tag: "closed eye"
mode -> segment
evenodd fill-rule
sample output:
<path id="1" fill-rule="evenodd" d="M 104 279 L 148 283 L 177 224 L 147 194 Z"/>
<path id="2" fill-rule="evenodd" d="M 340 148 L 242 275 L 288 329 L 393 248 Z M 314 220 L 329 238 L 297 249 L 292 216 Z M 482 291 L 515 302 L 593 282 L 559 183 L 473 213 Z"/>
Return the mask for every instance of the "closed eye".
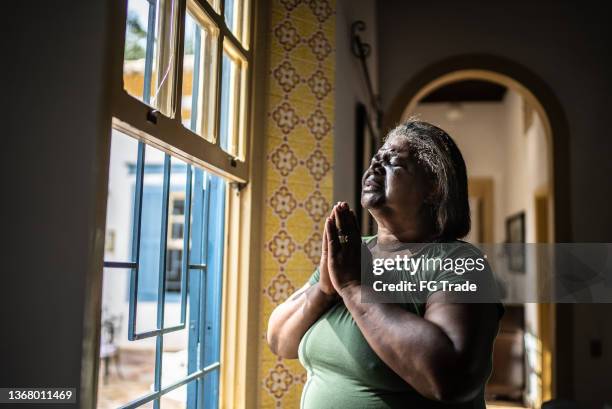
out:
<path id="1" fill-rule="evenodd" d="M 388 164 L 393 167 L 405 167 L 405 161 L 395 156 L 393 157 L 392 157 L 388 160 Z"/>

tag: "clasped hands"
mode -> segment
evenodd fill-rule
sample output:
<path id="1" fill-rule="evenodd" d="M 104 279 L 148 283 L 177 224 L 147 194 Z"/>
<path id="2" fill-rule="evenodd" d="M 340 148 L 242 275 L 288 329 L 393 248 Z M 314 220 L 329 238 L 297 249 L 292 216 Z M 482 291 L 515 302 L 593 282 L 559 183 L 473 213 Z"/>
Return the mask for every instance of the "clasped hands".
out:
<path id="1" fill-rule="evenodd" d="M 360 285 L 360 271 L 361 249 L 362 243 L 355 214 L 345 202 L 340 202 L 334 206 L 330 216 L 326 220 L 322 242 L 321 258 L 319 268 L 320 275 L 319 286 L 322 292 L 329 296 L 341 295 L 346 288 Z"/>

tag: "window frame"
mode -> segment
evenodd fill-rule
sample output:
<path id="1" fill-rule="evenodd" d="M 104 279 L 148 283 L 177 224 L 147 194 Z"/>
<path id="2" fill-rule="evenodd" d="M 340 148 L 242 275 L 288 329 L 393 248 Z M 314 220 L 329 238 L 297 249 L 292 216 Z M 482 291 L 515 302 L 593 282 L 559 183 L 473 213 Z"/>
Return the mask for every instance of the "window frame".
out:
<path id="1" fill-rule="evenodd" d="M 261 80 L 265 77 L 266 55 L 263 47 L 255 47 L 255 43 L 265 44 L 265 26 L 256 15 L 266 16 L 265 1 L 251 0 L 242 19 L 250 21 L 248 31 L 241 34 L 248 43 L 246 48 L 223 24 L 218 39 L 217 53 L 222 56 L 224 39 L 229 37 L 249 64 L 245 98 L 246 104 L 241 158 L 229 154 L 219 148 L 220 137 L 213 144 L 182 126 L 180 107 L 182 82 L 184 29 L 182 25 L 178 26 L 175 45 L 177 52 L 176 64 L 173 70 L 173 86 L 176 91 L 171 99 L 173 115 L 165 116 L 126 92 L 123 87 L 123 68 L 127 13 L 127 0 L 109 2 L 107 20 L 109 28 L 107 40 L 107 73 L 101 80 L 108 84 L 104 98 L 110 103 L 101 123 L 110 120 L 111 127 L 187 162 L 228 180 L 225 209 L 225 239 L 223 265 L 223 285 L 222 291 L 221 358 L 222 365 L 219 382 L 219 407 L 250 408 L 257 400 L 257 347 L 247 341 L 257 338 L 258 296 L 260 261 L 258 242 L 249 240 L 252 234 L 258 236 L 261 231 L 262 200 L 263 162 L 254 165 L 250 160 L 252 145 L 258 158 L 263 152 L 263 147 L 252 143 L 256 135 L 264 132 L 264 121 L 256 116 L 262 114 L 263 108 L 253 104 L 255 92 L 262 97 L 266 88 L 263 82 L 252 80 L 256 76 Z M 101 209 L 96 215 L 97 232 L 92 261 L 92 276 L 87 280 L 80 401 L 83 407 L 96 408 L 99 365 L 98 359 L 102 298 L 102 281 L 106 203 L 108 195 L 108 171 L 110 159 L 110 132 L 99 140 L 100 151 L 98 166 L 101 172 L 97 194 Z M 205 1 L 200 0 L 196 3 L 217 19 L 223 19 L 224 9 L 221 1 L 214 1 L 216 8 Z M 187 1 L 178 0 L 177 20 L 184 23 Z M 217 92 L 217 107 L 222 95 Z M 217 69 L 217 85 L 221 72 Z M 220 113 L 217 108 L 216 113 L 217 123 Z M 251 174 L 257 178 L 254 185 Z M 223 63 L 219 57 L 218 68 Z"/>
<path id="2" fill-rule="evenodd" d="M 160 89 L 160 108 L 154 108 L 128 93 L 123 86 L 123 47 L 117 47 L 121 53 L 114 49 L 114 56 L 112 60 L 111 89 L 111 112 L 113 128 L 137 138 L 169 154 L 237 183 L 247 183 L 249 179 L 250 137 L 242 131 L 242 141 L 238 141 L 238 146 L 243 146 L 235 155 L 224 151 L 220 145 L 219 128 L 222 91 L 220 85 L 221 81 L 224 41 L 227 41 L 244 62 L 250 67 L 254 58 L 253 47 L 244 45 L 225 24 L 224 15 L 224 1 L 219 2 L 219 13 L 207 0 L 177 0 L 176 21 L 176 32 L 172 46 L 176 52 L 175 64 L 169 79 Z M 193 11 L 192 16 L 197 17 L 198 12 L 203 12 L 218 28 L 216 51 L 215 110 L 213 131 L 216 136 L 213 143 L 182 125 L 181 103 L 183 74 L 184 24 L 188 6 Z M 127 18 L 127 0 L 115 4 L 113 16 L 113 44 L 125 44 L 125 30 Z M 252 100 L 251 96 L 253 69 L 247 69 L 246 74 L 246 82 L 244 99 L 246 106 Z M 250 107 L 245 106 L 241 118 L 246 130 L 251 122 Z M 253 30 L 253 13 L 248 13 L 253 7 L 244 7 L 248 15 L 250 31 Z M 250 40 L 253 36 L 246 32 L 243 37 Z M 170 54 L 161 47 L 160 55 Z M 166 116 L 161 112 L 172 113 Z"/>

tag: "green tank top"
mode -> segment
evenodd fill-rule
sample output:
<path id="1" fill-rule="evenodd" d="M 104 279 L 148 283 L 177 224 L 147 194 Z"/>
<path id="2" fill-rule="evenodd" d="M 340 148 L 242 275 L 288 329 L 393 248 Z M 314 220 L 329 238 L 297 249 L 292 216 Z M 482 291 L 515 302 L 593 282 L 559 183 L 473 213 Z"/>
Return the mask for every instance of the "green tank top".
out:
<path id="1" fill-rule="evenodd" d="M 304 335 L 299 346 L 299 360 L 307 371 L 307 381 L 302 392 L 301 409 L 365 409 L 430 408 L 485 409 L 484 388 L 474 400 L 466 403 L 450 405 L 427 399 L 417 392 L 382 361 L 370 347 L 341 299 L 318 319 Z M 423 316 L 425 305 L 408 302 L 400 305 L 410 312 Z M 310 284 L 316 284 L 320 278 L 318 268 L 309 280 Z M 364 239 L 370 249 L 375 243 L 375 236 Z"/>

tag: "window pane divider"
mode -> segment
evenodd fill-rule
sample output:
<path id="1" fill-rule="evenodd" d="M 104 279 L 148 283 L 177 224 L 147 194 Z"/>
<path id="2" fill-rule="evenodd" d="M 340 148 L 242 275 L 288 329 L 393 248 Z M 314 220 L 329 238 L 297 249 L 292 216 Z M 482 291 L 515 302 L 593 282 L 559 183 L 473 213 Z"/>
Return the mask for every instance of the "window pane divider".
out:
<path id="1" fill-rule="evenodd" d="M 134 202 L 132 233 L 132 260 L 136 260 L 137 266 L 130 271 L 130 289 L 128 323 L 128 340 L 133 340 L 135 335 L 135 326 L 137 310 L 137 298 L 138 278 L 140 250 L 142 207 L 142 203 L 144 179 L 145 145 L 141 140 L 138 145 Z"/>
<path id="2" fill-rule="evenodd" d="M 151 337 L 155 336 L 162 335 L 181 330 L 185 328 L 185 324 L 182 323 L 175 326 L 157 329 L 134 334 L 134 340 L 140 340 Z"/>
<path id="3" fill-rule="evenodd" d="M 215 83 L 216 88 L 215 101 L 215 114 L 214 121 L 215 123 L 214 128 L 216 131 L 215 146 L 222 150 L 221 145 L 221 141 L 222 137 L 221 132 L 221 114 L 223 91 L 222 81 L 223 77 L 223 43 L 224 33 L 220 30 L 218 37 L 217 35 L 216 57 L 217 69 L 215 73 L 216 74 Z M 223 8 L 223 1 L 221 7 Z"/>
<path id="4" fill-rule="evenodd" d="M 202 366 L 205 362 L 205 343 L 206 339 L 205 334 L 207 325 L 206 320 L 207 291 L 208 279 L 207 268 L 202 270 L 200 285 L 200 309 L 199 314 L 200 320 L 200 324 L 198 337 L 199 341 L 199 365 Z M 203 251 L 201 260 L 208 261 L 209 250 L 208 245 L 211 192 L 211 179 L 209 175 L 205 175 L 204 184 L 205 187 L 203 201 L 203 217 L 206 227 L 201 230 L 202 234 L 201 238 Z M 200 381 L 197 386 L 198 390 L 198 407 L 203 407 L 200 400 L 204 398 L 204 382 Z"/>
<path id="5" fill-rule="evenodd" d="M 190 269 L 201 270 L 205 270 L 207 269 L 207 265 L 205 264 L 190 264 L 189 267 Z"/>
<path id="6" fill-rule="evenodd" d="M 164 160 L 162 204 L 160 243 L 160 248 L 158 278 L 157 322 L 157 329 L 164 329 L 166 267 L 167 240 L 168 220 L 168 208 L 170 188 L 170 166 L 171 160 L 169 155 L 165 153 Z M 162 373 L 163 365 L 163 336 L 156 336 L 156 350 L 154 388 L 157 391 L 161 390 Z M 155 399 L 154 404 L 154 409 L 159 409 L 159 399 Z"/>
<path id="7" fill-rule="evenodd" d="M 187 0 L 192 1 L 205 11 L 210 18 L 215 23 L 223 37 L 228 37 L 229 39 L 247 59 L 251 60 L 251 53 L 250 49 L 245 48 L 241 42 L 226 24 L 224 16 L 224 1 L 221 1 L 219 14 L 207 0 Z"/>
<path id="8" fill-rule="evenodd" d="M 208 373 L 220 367 L 219 361 L 212 364 L 168 386 L 157 391 L 141 397 L 125 405 L 118 408 L 119 409 L 131 409 L 136 408 L 161 397 L 165 394 L 182 386 L 192 381 L 201 379 Z"/>
<path id="9" fill-rule="evenodd" d="M 174 120 L 181 124 L 182 124 L 182 104 L 181 100 L 182 96 L 183 78 L 184 52 L 184 41 L 187 11 L 187 0 L 177 0 L 176 11 L 177 16 L 176 23 L 176 28 L 177 32 L 175 38 L 174 44 L 175 50 L 175 65 L 173 86 L 171 98 L 172 111 L 174 114 Z"/>
<path id="10" fill-rule="evenodd" d="M 190 257 L 191 221 L 192 177 L 192 165 L 187 165 L 184 209 L 183 248 L 181 268 L 181 318 L 180 323 L 183 328 L 186 323 L 187 295 L 188 266 Z"/>
<path id="11" fill-rule="evenodd" d="M 226 152 L 218 145 L 210 142 L 183 126 L 179 120 L 166 117 L 158 113 L 156 114 L 154 109 L 123 91 L 117 97 L 113 109 L 113 127 L 120 131 L 144 141 L 161 150 L 192 164 L 210 171 L 231 181 L 246 183 L 249 175 L 247 163 Z M 219 104 L 220 91 L 217 98 Z"/>

